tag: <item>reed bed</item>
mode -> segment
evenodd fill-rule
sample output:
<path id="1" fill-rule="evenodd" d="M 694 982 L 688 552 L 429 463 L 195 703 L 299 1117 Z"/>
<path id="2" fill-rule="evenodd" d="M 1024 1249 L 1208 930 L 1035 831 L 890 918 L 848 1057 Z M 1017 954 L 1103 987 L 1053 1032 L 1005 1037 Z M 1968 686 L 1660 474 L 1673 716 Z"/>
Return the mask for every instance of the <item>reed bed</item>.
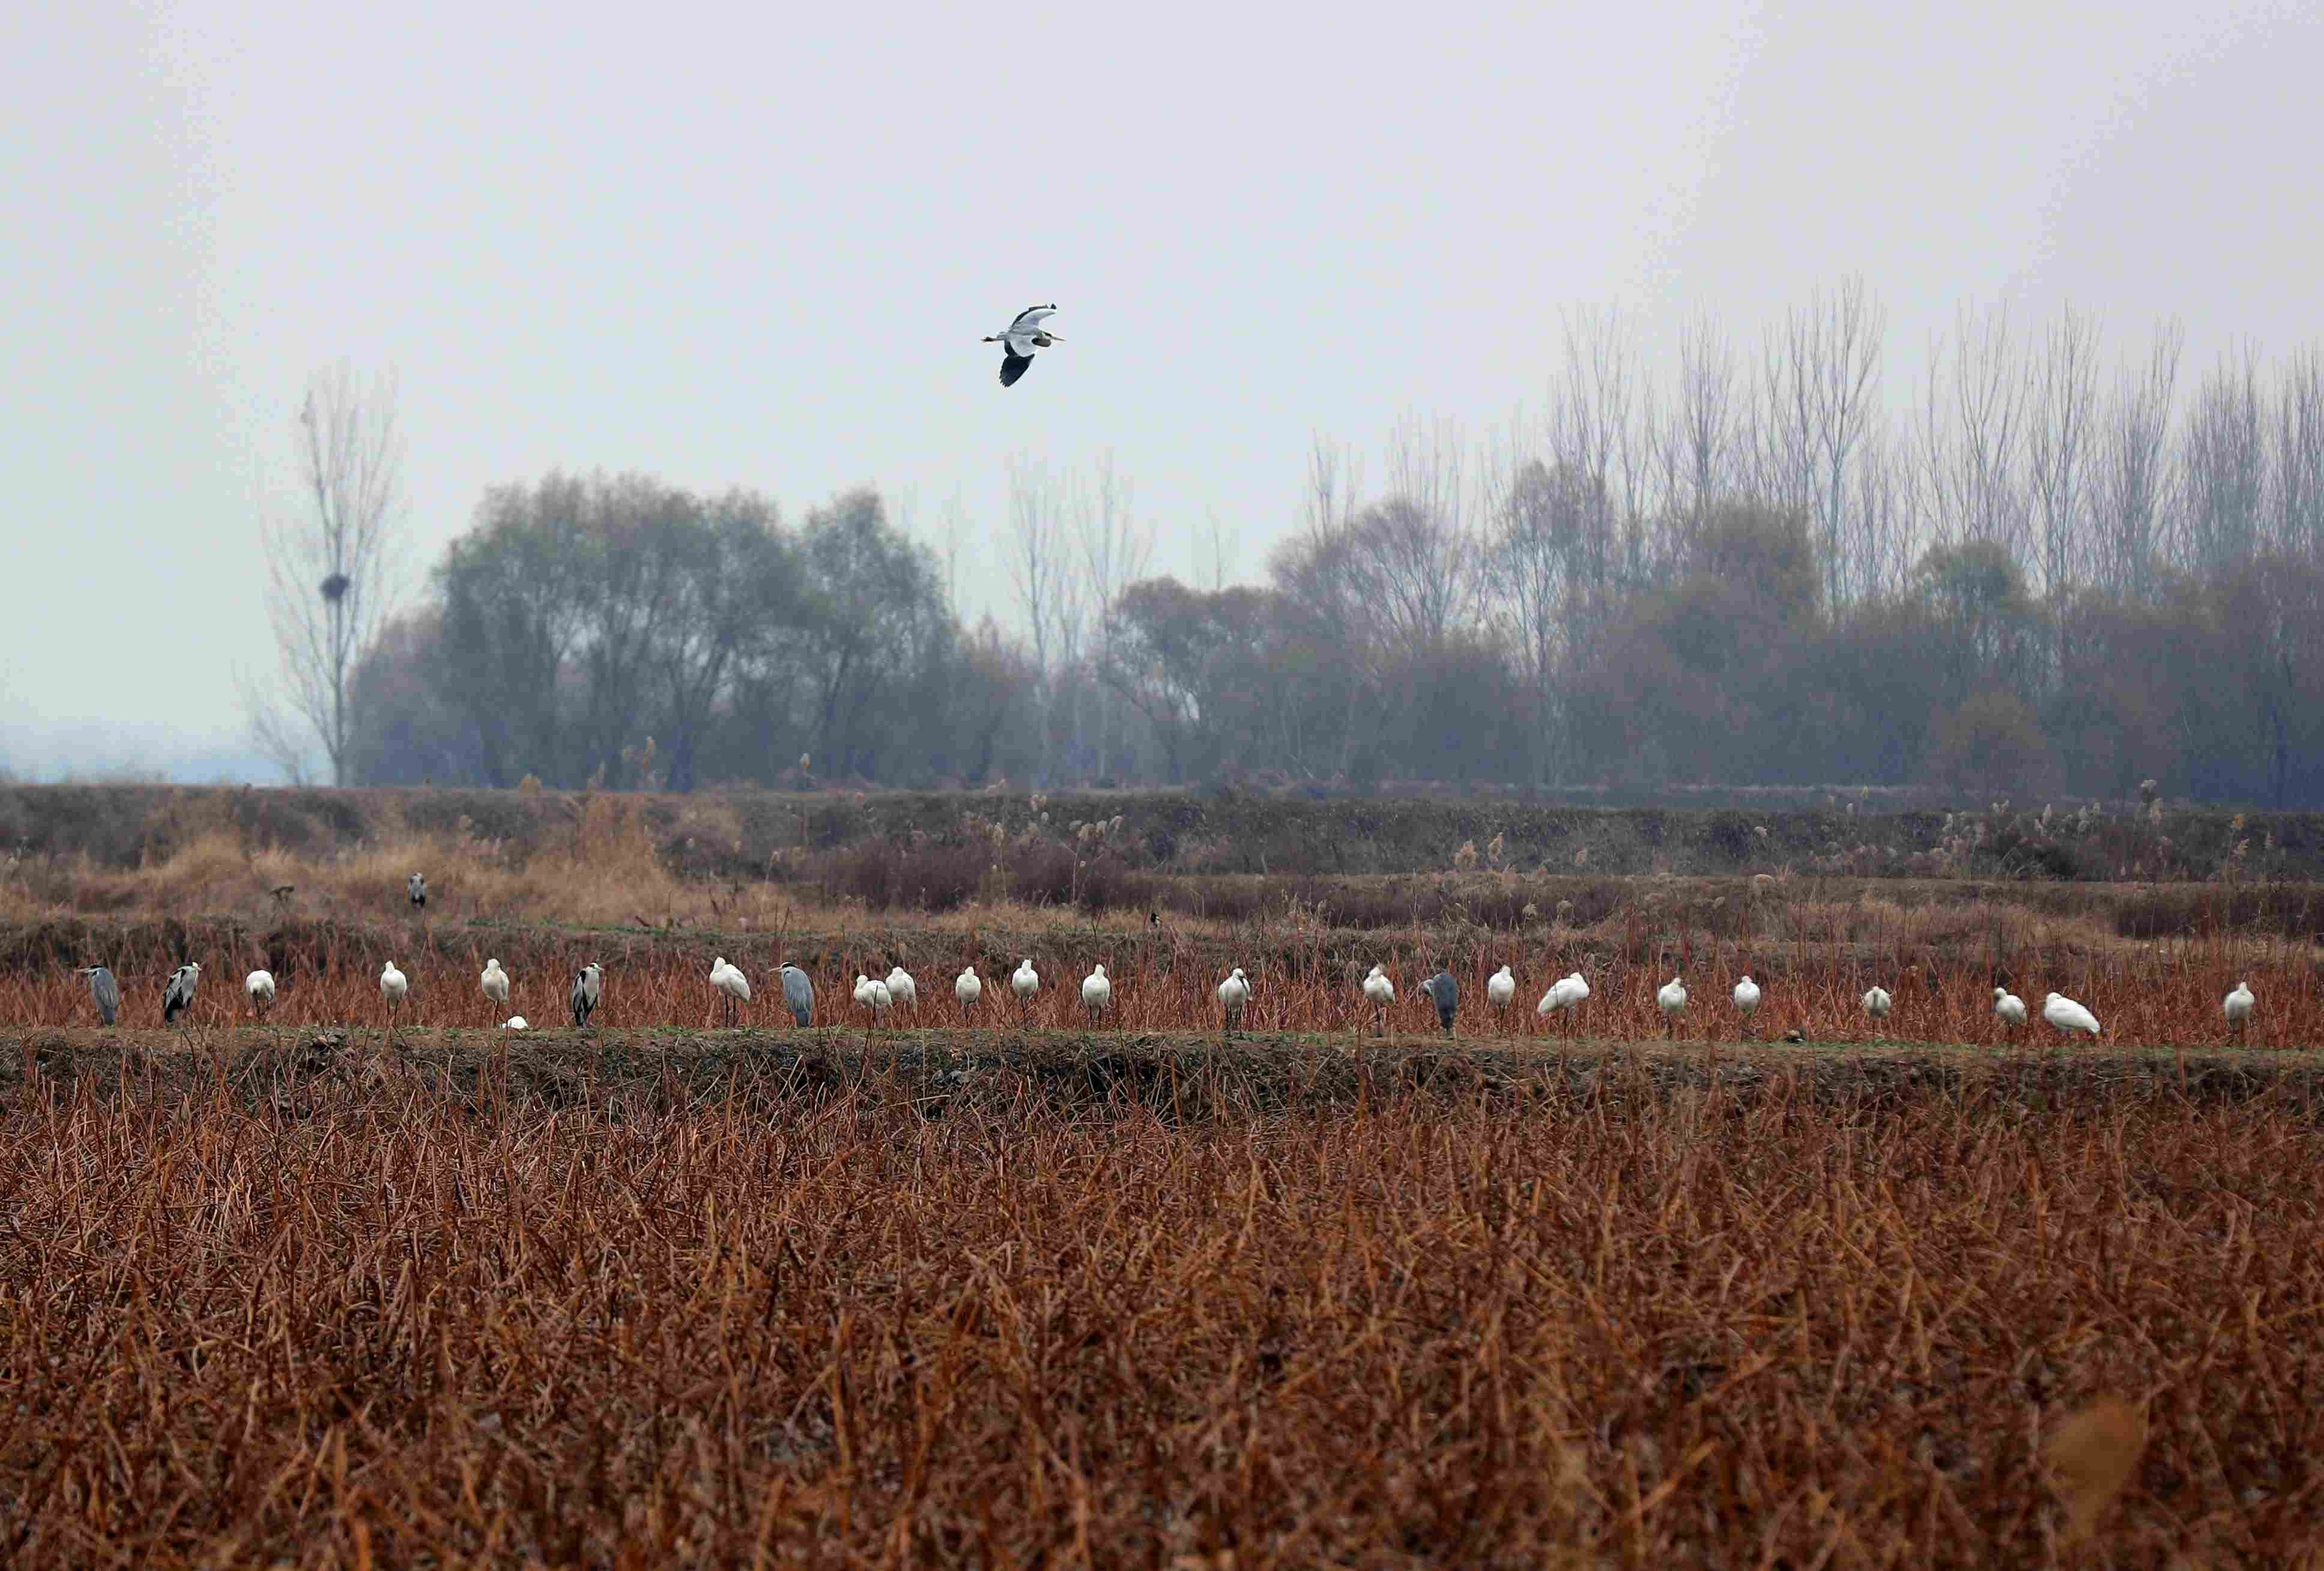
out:
<path id="1" fill-rule="evenodd" d="M 2308 1109 L 2281 1101 L 2213 1107 L 2098 1093 L 2034 1110 L 1967 1089 L 1875 1112 L 1772 1089 L 1530 1105 L 1390 1094 L 1350 1113 L 1167 1124 L 1130 1103 L 1062 1115 L 1036 1101 L 961 1104 L 942 1120 L 875 1081 L 811 1103 L 521 1109 L 448 1095 L 394 1066 L 313 1085 L 299 1110 L 42 1081 L 12 1089 L 0 1124 L 0 1540 L 13 1566 L 705 1564 L 1276 1566 L 2054 1564 L 2290 1564 L 2319 1541 L 2324 1369 L 2324 1142 Z"/>

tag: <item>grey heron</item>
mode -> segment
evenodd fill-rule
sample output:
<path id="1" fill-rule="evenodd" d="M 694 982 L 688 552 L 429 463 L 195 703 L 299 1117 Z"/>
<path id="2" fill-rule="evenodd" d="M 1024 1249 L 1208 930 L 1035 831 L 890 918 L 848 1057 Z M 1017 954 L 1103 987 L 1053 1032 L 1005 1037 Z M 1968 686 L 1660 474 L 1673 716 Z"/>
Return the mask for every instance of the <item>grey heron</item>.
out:
<path id="1" fill-rule="evenodd" d="M 407 887 L 410 902 L 416 910 L 424 910 L 428 897 L 426 877 L 416 872 L 408 876 Z"/>
<path id="2" fill-rule="evenodd" d="M 1237 966 L 1216 990 L 1216 998 L 1222 1010 L 1222 1035 L 1229 1034 L 1239 1021 L 1249 998 L 1250 990 L 1243 969 Z"/>
<path id="3" fill-rule="evenodd" d="M 1090 975 L 1084 980 L 1081 988 L 1082 1000 L 1093 1020 L 1110 1006 L 1111 988 L 1102 963 L 1098 963 Z"/>
<path id="4" fill-rule="evenodd" d="M 1045 329 L 1044 321 L 1058 309 L 1053 304 L 1030 307 L 1020 312 L 1001 334 L 987 336 L 982 342 L 1001 342 L 1004 346 L 1004 357 L 999 375 L 1003 387 L 1012 385 L 1029 368 L 1033 351 L 1064 340 Z"/>
<path id="5" fill-rule="evenodd" d="M 1452 1036 L 1458 1001 L 1458 984 L 1448 971 L 1441 971 L 1422 984 L 1422 990 L 1429 994 L 1435 1004 L 1441 1025 L 1447 1037 Z"/>
<path id="6" fill-rule="evenodd" d="M 488 957 L 484 970 L 480 975 L 480 986 L 487 999 L 501 1008 L 504 1008 L 510 1000 L 511 980 L 496 957 Z"/>
<path id="7" fill-rule="evenodd" d="M 121 996 L 117 981 L 108 968 L 103 966 L 94 966 L 80 969 L 79 974 L 88 977 L 92 997 L 104 1025 L 110 1027 L 115 1024 Z"/>
<path id="8" fill-rule="evenodd" d="M 741 1004 L 749 1002 L 751 995 L 750 983 L 742 972 L 720 956 L 715 957 L 709 976 L 710 984 L 722 994 L 722 1001 L 729 1023 L 736 1023 Z"/>
<path id="9" fill-rule="evenodd" d="M 193 1002 L 198 984 L 199 966 L 198 963 L 187 962 L 174 972 L 166 986 L 163 1002 L 164 1024 L 173 1023 L 179 1014 L 189 1009 Z"/>
<path id="10" fill-rule="evenodd" d="M 2102 1033 L 2099 1021 L 2088 1009 L 2074 1000 L 2053 992 L 2046 995 L 2042 1017 L 2055 1028 L 2069 1034 L 2087 1034 L 2095 1038 Z"/>
<path id="11" fill-rule="evenodd" d="M 276 993 L 275 980 L 269 971 L 263 969 L 250 971 L 245 980 L 245 990 L 254 1010 L 262 1015 L 265 1013 L 274 1000 Z"/>
<path id="12" fill-rule="evenodd" d="M 570 996 L 570 1003 L 576 1028 L 586 1028 L 590 1016 L 597 1007 L 602 997 L 603 981 L 602 966 L 595 961 L 577 971 Z"/>
<path id="13" fill-rule="evenodd" d="M 814 993 L 810 979 L 805 972 L 795 966 L 788 964 L 781 967 L 779 975 L 785 1002 L 798 1027 L 804 1028 L 810 1026 L 814 1003 Z"/>

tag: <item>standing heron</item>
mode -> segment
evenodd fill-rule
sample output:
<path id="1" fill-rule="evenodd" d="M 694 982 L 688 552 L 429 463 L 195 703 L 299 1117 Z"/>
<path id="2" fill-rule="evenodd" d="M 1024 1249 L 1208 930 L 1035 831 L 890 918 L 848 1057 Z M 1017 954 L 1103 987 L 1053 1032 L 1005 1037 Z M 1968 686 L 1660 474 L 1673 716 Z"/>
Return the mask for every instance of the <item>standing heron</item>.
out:
<path id="1" fill-rule="evenodd" d="M 743 973 L 721 956 L 715 957 L 709 976 L 710 983 L 721 994 L 728 1023 L 732 1025 L 738 1021 L 740 1005 L 748 1003 L 752 997 L 750 984 Z"/>
<path id="2" fill-rule="evenodd" d="M 1452 1036 L 1459 993 L 1457 982 L 1448 971 L 1441 971 L 1422 984 L 1422 990 L 1429 994 L 1435 1004 L 1442 1029 L 1448 1038 Z"/>
<path id="3" fill-rule="evenodd" d="M 2255 1007 L 2255 996 L 2249 988 L 2246 981 L 2239 981 L 2236 987 L 2224 997 L 2222 1008 L 2224 1017 L 2231 1031 L 2239 1033 L 2245 1030 Z"/>
<path id="4" fill-rule="evenodd" d="M 892 1002 L 896 1007 L 917 1010 L 917 988 L 915 978 L 899 964 L 893 968 L 886 980 Z"/>
<path id="5" fill-rule="evenodd" d="M 499 1008 L 505 1008 L 510 999 L 511 980 L 496 957 L 488 957 L 480 977 L 480 985 L 484 995 Z"/>
<path id="6" fill-rule="evenodd" d="M 174 971 L 165 988 L 163 1003 L 164 1024 L 174 1023 L 179 1014 L 189 1009 L 194 1000 L 198 986 L 200 968 L 198 963 L 188 962 Z"/>
<path id="7" fill-rule="evenodd" d="M 998 376 L 1005 388 L 1019 380 L 1029 367 L 1033 351 L 1064 340 L 1047 331 L 1043 323 L 1058 309 L 1053 304 L 1030 307 L 1020 312 L 1001 334 L 986 336 L 982 342 L 1001 342 L 1004 346 L 1004 358 Z"/>
<path id="8" fill-rule="evenodd" d="M 1238 966 L 1216 990 L 1216 998 L 1222 1011 L 1222 1035 L 1230 1034 L 1239 1022 L 1249 998 L 1250 989 L 1242 968 Z"/>
<path id="9" fill-rule="evenodd" d="M 1081 988 L 1081 997 L 1093 1021 L 1111 1005 L 1111 985 L 1102 963 L 1098 963 L 1090 975 L 1084 979 Z"/>
<path id="10" fill-rule="evenodd" d="M 265 1014 L 275 999 L 276 992 L 275 979 L 268 970 L 257 969 L 249 973 L 245 980 L 245 990 L 254 1011 L 262 1016 Z"/>
<path id="11" fill-rule="evenodd" d="M 379 978 L 379 986 L 384 1002 L 389 1022 L 392 1028 L 396 1009 L 407 998 L 409 991 L 408 979 L 391 958 L 384 966 Z"/>
<path id="12" fill-rule="evenodd" d="M 593 961 L 577 972 L 571 990 L 569 1001 L 576 1029 L 586 1027 L 590 1017 L 598 1006 L 602 997 L 603 984 L 603 966 Z"/>
<path id="13" fill-rule="evenodd" d="M 427 883 L 423 874 L 413 873 L 408 876 L 407 887 L 410 902 L 416 910 L 424 910 L 428 899 Z"/>
<path id="14" fill-rule="evenodd" d="M 113 973 L 105 966 L 94 966 L 80 969 L 79 974 L 88 978 L 91 995 L 104 1025 L 110 1028 L 115 1024 L 121 999 L 120 989 Z"/>
<path id="15" fill-rule="evenodd" d="M 1511 967 L 1505 964 L 1487 983 L 1488 1003 L 1498 1012 L 1505 1016 L 1516 993 L 1516 983 Z"/>
<path id="16" fill-rule="evenodd" d="M 787 964 L 780 968 L 779 977 L 786 1003 L 798 1027 L 806 1028 L 811 1024 L 814 1002 L 814 993 L 810 979 L 805 972 L 796 966 Z"/>
<path id="17" fill-rule="evenodd" d="M 1376 1009 L 1379 1032 L 1384 1036 L 1387 1009 L 1395 1003 L 1396 993 L 1392 980 L 1387 975 L 1381 965 L 1376 963 L 1361 984 L 1361 990 L 1365 999 Z"/>
<path id="18" fill-rule="evenodd" d="M 964 968 L 955 980 L 954 993 L 965 1020 L 981 997 L 984 986 L 973 964 Z"/>

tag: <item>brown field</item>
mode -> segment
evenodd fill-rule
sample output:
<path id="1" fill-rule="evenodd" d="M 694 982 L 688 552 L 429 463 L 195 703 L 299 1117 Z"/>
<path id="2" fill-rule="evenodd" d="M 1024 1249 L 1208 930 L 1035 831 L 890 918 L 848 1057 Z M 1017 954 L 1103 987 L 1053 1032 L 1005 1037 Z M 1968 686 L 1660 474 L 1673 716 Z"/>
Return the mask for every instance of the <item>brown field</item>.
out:
<path id="1" fill-rule="evenodd" d="M 1607 1060 L 1593 1081 L 1368 1076 L 1337 1097 L 1275 1096 L 1250 1059 L 1043 1095 L 1038 1075 L 989 1069 L 936 1101 L 923 1078 L 753 1051 L 706 1070 L 703 1041 L 658 1043 L 560 1100 L 509 1061 L 385 1051 L 370 1035 L 317 1058 L 255 1056 L 221 1086 L 120 1063 L 109 1073 L 9 1078 L 0 1160 L 0 1536 L 15 1565 L 784 1564 L 1276 1566 L 2300 1564 L 2324 1536 L 2321 1141 L 2311 1086 L 2289 1081 L 2209 1099 L 2054 1062 L 2041 1084 L 1969 1074 L 1868 1098 L 1776 1063 L 1754 1077 L 1657 1078 L 1648 1060 Z M 2105 1559 L 2068 1542 L 2080 1512 Z"/>
<path id="2" fill-rule="evenodd" d="M 15 797 L 87 836 L 22 849 L 0 875 L 0 1565 L 790 1564 L 1051 1566 L 2324 1565 L 2324 885 L 2236 878 L 2162 884 L 1885 875 L 1733 858 L 1624 877 L 1639 846 L 1716 847 L 1729 829 L 1575 820 L 1613 870 L 1430 863 L 1469 809 L 1422 803 L 1342 859 L 1221 868 L 1220 827 L 1156 799 L 1125 809 L 1179 835 L 1171 858 L 1067 848 L 1028 822 L 989 855 L 915 838 L 891 804 L 544 804 L 421 793 L 302 793 L 293 805 Z M 2100 1044 L 1995 1028 L 1992 984 L 2074 995 L 2106 1022 Z M 847 997 L 853 975 L 906 965 L 924 1002 L 876 1033 Z M 742 1031 L 717 1030 L 712 955 L 743 965 L 758 991 Z M 597 1030 L 564 1030 L 570 972 L 593 957 L 608 970 Z M 1545 1028 L 1532 1008 L 1551 978 L 1580 967 L 1594 988 L 1580 1019 Z M 815 975 L 818 1027 L 788 1030 L 772 972 L 787 957 Z M 162 980 L 185 957 L 206 970 L 189 1030 L 160 1029 Z M 1416 984 L 1442 964 L 1463 983 L 1460 1035 L 1446 1044 Z M 500 1033 L 475 975 L 496 955 L 534 1031 Z M 1222 1041 L 1212 989 L 1237 964 L 1255 984 L 1242 1034 Z M 124 1028 L 98 1030 L 77 964 L 120 975 Z M 2227 1041 L 2218 999 L 2240 975 L 2260 998 L 2247 1040 Z M 375 977 L 392 956 L 415 989 L 391 1037 Z M 1355 982 L 1377 960 L 1399 988 L 1385 1022 L 1363 1009 Z M 1652 990 L 1678 971 L 1694 997 L 1670 1044 Z M 1727 993 L 1748 969 L 1766 987 L 1747 1044 Z M 252 1021 L 240 978 L 264 965 L 281 984 L 271 1017 Z M 954 1017 L 951 977 L 973 962 L 987 985 L 978 1017 Z M 1508 1021 L 1486 1009 L 1484 978 L 1508 961 L 1521 983 Z M 1091 1022 L 1077 984 L 1104 961 L 1116 1009 Z M 731 811 L 740 850 L 708 856 L 687 837 Z M 1005 977 L 1029 954 L 1044 988 L 1021 1015 Z M 1277 849 L 1314 836 L 1227 803 Z M 1895 995 L 1877 1040 L 1857 1000 L 1876 982 Z M 424 920 L 401 901 L 414 867 L 435 890 Z"/>

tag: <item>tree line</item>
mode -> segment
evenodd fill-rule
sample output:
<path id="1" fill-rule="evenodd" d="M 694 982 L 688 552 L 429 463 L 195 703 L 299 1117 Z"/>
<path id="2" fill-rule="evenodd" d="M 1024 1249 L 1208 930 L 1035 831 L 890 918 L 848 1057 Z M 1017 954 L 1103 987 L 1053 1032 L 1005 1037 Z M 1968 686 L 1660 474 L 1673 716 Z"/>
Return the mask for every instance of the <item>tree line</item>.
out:
<path id="1" fill-rule="evenodd" d="M 390 621 L 356 664 L 349 696 L 358 779 L 696 788 L 716 782 L 1198 782 L 1241 775 L 1360 789 L 1393 778 L 1540 783 L 1915 784 L 2121 798 L 2152 777 L 2165 793 L 2294 807 L 2324 799 L 2324 355 L 2310 347 L 2273 365 L 2241 348 L 2181 387 L 2181 335 L 2165 328 L 2131 360 L 2103 364 L 2096 325 L 2069 311 L 2022 336 L 2003 312 L 1963 313 L 1904 417 L 1880 396 L 1881 310 L 1859 283 L 1814 298 L 1748 353 L 1707 324 L 1684 334 L 1674 384 L 1656 384 L 1616 318 L 1573 315 L 1544 418 L 1489 445 L 1409 421 L 1388 442 L 1386 483 L 1370 493 L 1353 457 L 1326 443 L 1311 454 L 1303 519 L 1250 582 L 1230 581 L 1232 533 L 1213 518 L 1204 583 L 1148 575 L 1155 531 L 1109 462 L 1086 479 L 1017 464 L 995 545 L 1009 560 L 1019 627 L 963 624 L 939 552 L 908 537 L 871 491 L 842 496 L 790 525 L 756 493 L 699 496 L 641 476 L 559 476 L 493 491 L 434 571 L 425 604 Z"/>

